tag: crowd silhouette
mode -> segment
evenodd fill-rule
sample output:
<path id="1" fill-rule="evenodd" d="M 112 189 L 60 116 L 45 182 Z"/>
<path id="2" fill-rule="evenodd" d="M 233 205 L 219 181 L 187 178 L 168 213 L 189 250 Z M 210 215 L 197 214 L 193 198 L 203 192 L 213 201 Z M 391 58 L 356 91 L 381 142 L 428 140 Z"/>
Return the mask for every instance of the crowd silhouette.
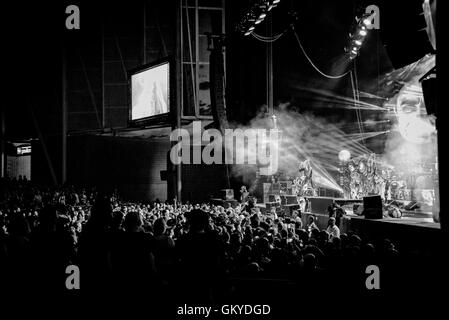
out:
<path id="1" fill-rule="evenodd" d="M 387 239 L 374 243 L 355 233 L 340 233 L 333 217 L 327 230 L 319 230 L 312 217 L 303 225 L 300 212 L 296 212 L 290 217 L 281 217 L 273 213 L 261 214 L 257 208 L 239 205 L 235 208 L 204 204 L 154 202 L 150 203 L 131 203 L 122 201 L 116 192 L 106 195 L 91 188 L 77 189 L 73 187 L 39 187 L 28 181 L 3 180 L 1 185 L 0 212 L 0 241 L 1 277 L 9 291 L 39 292 L 42 287 L 51 292 L 66 292 L 65 280 L 67 276 L 65 270 L 68 265 L 78 265 L 81 275 L 80 292 L 124 297 L 139 292 L 139 297 L 155 302 L 186 303 L 219 303 L 225 301 L 253 301 L 259 303 L 281 297 L 294 301 L 300 296 L 327 295 L 334 295 L 343 289 L 365 293 L 366 265 L 377 265 L 387 269 L 395 264 L 400 254 L 393 243 Z"/>

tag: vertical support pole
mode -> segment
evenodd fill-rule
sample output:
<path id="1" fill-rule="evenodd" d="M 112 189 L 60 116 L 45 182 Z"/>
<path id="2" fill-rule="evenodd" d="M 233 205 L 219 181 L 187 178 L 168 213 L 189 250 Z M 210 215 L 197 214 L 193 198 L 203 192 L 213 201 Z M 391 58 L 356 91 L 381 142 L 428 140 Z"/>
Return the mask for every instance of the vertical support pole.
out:
<path id="1" fill-rule="evenodd" d="M 61 91 L 62 97 L 62 134 L 61 132 L 62 138 L 62 164 L 61 169 L 62 167 L 61 178 L 61 184 L 64 184 L 66 182 L 67 174 L 67 117 L 67 76 L 66 78 L 67 69 L 66 52 L 65 43 L 63 43 L 62 46 L 62 93 Z"/>
<path id="2" fill-rule="evenodd" d="M 444 91 L 445 89 L 444 82 L 440 80 L 441 72 L 436 74 L 437 92 L 436 119 L 437 141 L 437 174 L 438 183 L 437 185 L 438 191 L 436 195 L 438 203 L 437 212 L 434 213 L 434 221 L 437 221 L 441 223 L 441 227 L 447 239 L 448 232 L 447 213 L 448 206 L 446 201 L 440 201 L 440 194 L 444 195 L 447 188 L 447 180 L 443 177 L 447 177 L 448 171 L 446 163 L 449 159 L 445 150 L 446 143 L 445 138 L 448 132 L 448 126 L 444 123 L 448 116 L 447 109 L 442 107 L 446 102 Z M 447 53 L 445 46 L 441 46 L 443 39 L 441 30 L 444 23 L 444 18 L 441 4 L 441 0 L 435 3 L 436 9 L 436 45 L 439 53 L 436 56 L 436 66 L 438 66 L 439 70 L 444 69 L 446 61 L 442 56 Z"/>
<path id="3" fill-rule="evenodd" d="M 0 170 L 1 168 L 0 174 L 2 178 L 5 177 L 6 173 L 6 147 L 5 149 L 6 140 L 5 136 L 6 132 L 6 123 L 5 118 L 6 114 L 4 108 L 1 108 L 1 136 L 0 147 L 1 151 L 0 166 Z"/>
<path id="4" fill-rule="evenodd" d="M 270 116 L 274 116 L 273 87 L 273 47 L 272 42 L 268 42 L 266 50 L 266 62 L 267 84 L 267 110 Z M 270 15 L 266 21 L 267 31 L 267 36 L 270 37 L 272 36 L 272 16 Z"/>
<path id="5" fill-rule="evenodd" d="M 181 120 L 183 109 L 183 91 L 182 74 L 183 70 L 182 51 L 183 50 L 182 43 L 182 36 L 183 38 L 182 29 L 182 13 L 183 15 L 182 6 L 182 0 L 179 0 L 179 5 L 177 6 L 176 29 L 177 45 L 175 66 L 176 92 L 176 100 L 175 109 L 176 115 L 175 128 L 181 128 L 182 124 Z M 176 165 L 176 177 L 175 186 L 176 190 L 175 194 L 178 202 L 182 201 L 182 165 Z"/>
<path id="6" fill-rule="evenodd" d="M 199 19 L 198 0 L 195 0 L 195 27 L 194 31 L 195 51 L 195 85 L 194 87 L 196 100 L 195 103 L 195 114 L 197 117 L 200 116 L 199 99 L 199 44 Z M 185 2 L 188 3 L 188 1 Z"/>
<path id="7" fill-rule="evenodd" d="M 142 37 L 143 37 L 142 41 L 143 41 L 142 45 L 143 49 L 143 64 L 146 64 L 147 62 L 147 46 L 146 42 L 147 30 L 147 24 L 146 15 L 147 5 L 146 0 L 144 0 L 143 3 L 143 33 Z"/>
<path id="8" fill-rule="evenodd" d="M 39 141 L 41 142 L 43 152 L 47 161 L 54 185 L 57 185 L 58 183 L 55 170 L 54 169 L 53 164 L 50 157 L 44 138 L 44 135 L 43 135 L 33 110 L 33 106 L 29 106 L 29 111 L 32 117 L 33 122 L 35 127 L 38 134 Z"/>
<path id="9" fill-rule="evenodd" d="M 106 126 L 105 104 L 105 30 L 104 32 L 105 28 L 104 18 L 102 15 L 101 36 L 101 89 L 102 95 L 101 99 L 102 103 L 102 114 L 101 118 L 102 122 L 102 128 L 104 129 Z"/>

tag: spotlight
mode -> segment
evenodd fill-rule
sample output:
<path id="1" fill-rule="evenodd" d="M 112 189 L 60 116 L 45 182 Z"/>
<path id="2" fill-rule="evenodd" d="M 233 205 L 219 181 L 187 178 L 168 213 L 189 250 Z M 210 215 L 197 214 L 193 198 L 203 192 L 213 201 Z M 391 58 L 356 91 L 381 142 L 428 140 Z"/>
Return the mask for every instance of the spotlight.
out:
<path id="1" fill-rule="evenodd" d="M 357 46 L 361 46 L 362 44 L 363 43 L 359 40 L 355 40 L 354 42 Z"/>
<path id="2" fill-rule="evenodd" d="M 367 34 L 367 31 L 365 30 L 360 30 L 359 35 L 364 36 L 368 35 Z"/>
<path id="3" fill-rule="evenodd" d="M 343 162 L 349 161 L 351 157 L 351 153 L 347 150 L 341 150 L 338 155 L 339 160 Z"/>
<path id="4" fill-rule="evenodd" d="M 249 35 L 253 31 L 255 26 L 263 22 L 267 16 L 269 12 L 279 4 L 280 0 L 252 0 L 253 4 L 249 7 L 247 12 L 243 15 L 240 21 L 237 25 L 236 29 L 240 32 L 245 35 Z"/>
<path id="5" fill-rule="evenodd" d="M 363 20 L 363 24 L 366 26 L 370 26 L 371 24 L 371 19 L 367 18 Z"/>

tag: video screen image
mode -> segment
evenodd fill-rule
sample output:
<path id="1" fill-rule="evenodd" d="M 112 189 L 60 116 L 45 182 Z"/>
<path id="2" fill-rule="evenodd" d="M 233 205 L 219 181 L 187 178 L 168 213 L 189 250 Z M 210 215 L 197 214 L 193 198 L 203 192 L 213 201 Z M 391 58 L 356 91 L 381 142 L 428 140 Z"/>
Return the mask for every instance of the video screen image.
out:
<path id="1" fill-rule="evenodd" d="M 131 104 L 131 120 L 137 120 L 150 117 L 169 112 L 169 63 L 167 62 L 132 75 L 131 78 L 131 89 L 132 93 Z"/>

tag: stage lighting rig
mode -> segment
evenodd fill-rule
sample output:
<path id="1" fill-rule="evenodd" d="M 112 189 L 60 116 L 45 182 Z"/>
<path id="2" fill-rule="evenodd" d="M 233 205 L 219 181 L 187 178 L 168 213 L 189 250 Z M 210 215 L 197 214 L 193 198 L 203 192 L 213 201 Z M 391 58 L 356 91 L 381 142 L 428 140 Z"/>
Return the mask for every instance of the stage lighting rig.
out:
<path id="1" fill-rule="evenodd" d="M 369 27 L 372 23 L 372 20 L 375 14 L 376 13 L 366 13 L 361 16 L 355 18 L 355 22 L 352 27 L 349 36 L 348 44 L 345 48 L 345 52 L 349 53 L 349 58 L 352 60 L 356 58 L 359 54 L 359 52 L 368 33 Z"/>
<path id="2" fill-rule="evenodd" d="M 281 0 L 255 0 L 248 10 L 243 16 L 237 26 L 237 30 L 242 33 L 246 36 L 250 35 L 254 30 L 257 25 L 263 22 L 269 12 L 279 4 Z"/>

